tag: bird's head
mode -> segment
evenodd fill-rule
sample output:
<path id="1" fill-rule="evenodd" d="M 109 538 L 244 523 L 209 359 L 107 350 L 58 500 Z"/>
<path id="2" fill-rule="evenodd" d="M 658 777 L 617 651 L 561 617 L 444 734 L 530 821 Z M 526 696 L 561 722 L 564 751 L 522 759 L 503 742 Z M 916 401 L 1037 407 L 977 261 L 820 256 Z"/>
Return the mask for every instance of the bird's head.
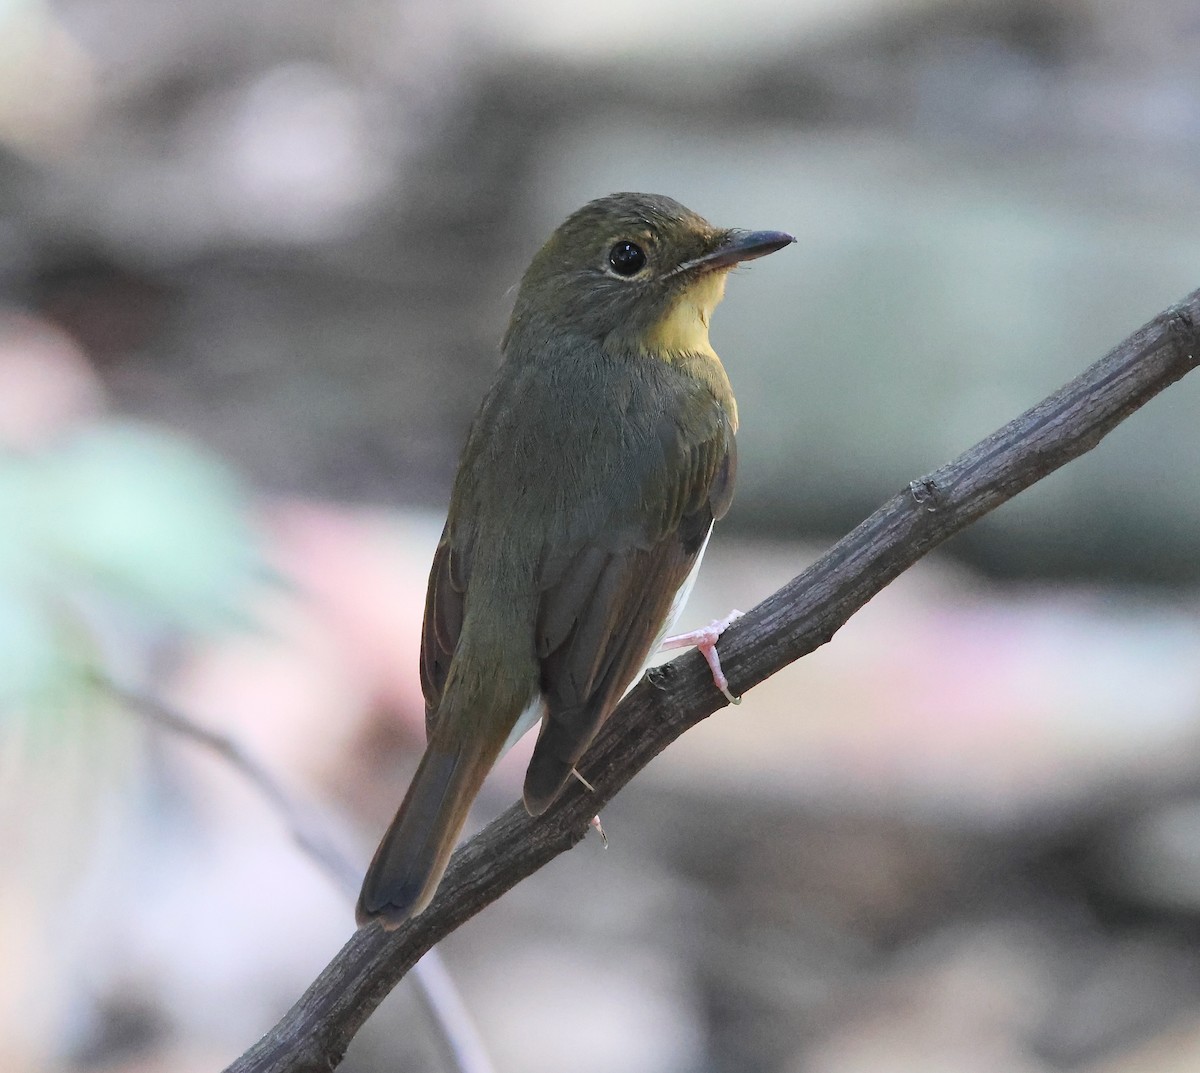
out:
<path id="1" fill-rule="evenodd" d="M 772 231 L 750 232 L 717 228 L 668 196 L 619 192 L 591 202 L 571 215 L 536 254 L 522 281 L 504 346 L 517 336 L 533 341 L 559 332 L 581 335 L 611 347 L 640 350 L 666 358 L 675 353 L 708 351 L 708 320 L 723 294 L 726 275 L 735 265 L 776 251 L 796 240 L 789 234 Z"/>

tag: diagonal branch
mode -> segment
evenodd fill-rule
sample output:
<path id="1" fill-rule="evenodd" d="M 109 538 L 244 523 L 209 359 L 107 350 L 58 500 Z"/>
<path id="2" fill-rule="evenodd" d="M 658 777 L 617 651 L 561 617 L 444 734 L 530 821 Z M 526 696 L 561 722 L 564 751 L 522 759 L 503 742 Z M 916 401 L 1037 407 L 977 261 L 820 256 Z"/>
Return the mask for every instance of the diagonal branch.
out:
<path id="1" fill-rule="evenodd" d="M 735 693 L 745 691 L 825 643 L 868 600 L 937 545 L 1038 480 L 1095 446 L 1111 429 L 1195 366 L 1200 349 L 1200 290 L 1149 323 L 1060 390 L 939 469 L 909 485 L 835 545 L 822 558 L 735 623 L 721 639 L 722 660 Z M 456 853 L 433 902 L 419 917 L 390 934 L 373 925 L 358 930 L 280 1023 L 225 1073 L 324 1073 L 338 1064 L 355 1032 L 420 955 L 525 877 L 581 840 L 594 813 L 673 740 L 724 704 L 700 655 L 693 653 L 648 673 L 612 715 L 580 765 L 594 794 L 573 783 L 541 818 L 531 818 L 516 804 Z"/>
<path id="2" fill-rule="evenodd" d="M 296 845 L 332 879 L 353 905 L 361 879 L 361 867 L 338 846 L 323 820 L 294 796 L 249 752 L 234 738 L 200 724 L 160 699 L 124 686 L 108 676 L 98 675 L 96 684 L 108 690 L 130 711 L 207 750 L 224 760 L 264 797 L 287 826 Z M 413 967 L 418 994 L 453 1069 L 461 1073 L 492 1073 L 493 1067 L 468 1012 L 437 950 L 428 950 Z"/>

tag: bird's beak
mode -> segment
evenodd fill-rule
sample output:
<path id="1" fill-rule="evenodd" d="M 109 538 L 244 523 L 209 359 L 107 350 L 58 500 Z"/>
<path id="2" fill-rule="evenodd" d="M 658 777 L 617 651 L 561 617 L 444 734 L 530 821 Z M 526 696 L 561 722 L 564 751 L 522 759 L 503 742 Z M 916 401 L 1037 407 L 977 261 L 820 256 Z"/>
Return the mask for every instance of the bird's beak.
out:
<path id="1" fill-rule="evenodd" d="M 678 274 L 696 269 L 711 270 L 731 267 L 739 263 L 761 257 L 777 251 L 796 241 L 793 235 L 778 231 L 757 231 L 751 232 L 732 230 L 724 233 L 721 243 L 711 252 L 682 264 L 675 270 Z"/>

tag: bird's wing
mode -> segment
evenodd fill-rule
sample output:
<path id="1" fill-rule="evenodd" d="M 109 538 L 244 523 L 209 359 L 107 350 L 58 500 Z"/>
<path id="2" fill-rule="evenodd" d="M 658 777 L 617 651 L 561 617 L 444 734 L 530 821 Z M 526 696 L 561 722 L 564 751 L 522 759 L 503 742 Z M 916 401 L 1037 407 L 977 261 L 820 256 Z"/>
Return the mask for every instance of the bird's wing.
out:
<path id="1" fill-rule="evenodd" d="M 535 642 L 547 710 L 523 789 L 526 806 L 533 815 L 542 812 L 559 792 L 601 724 L 647 659 L 678 591 L 694 565 L 714 520 L 724 515 L 731 501 L 736 470 L 736 449 L 733 431 L 726 413 L 715 404 L 692 416 L 690 428 L 669 420 L 660 437 L 661 454 L 640 481 L 633 480 L 618 510 L 592 532 L 580 532 L 545 560 Z"/>
<path id="2" fill-rule="evenodd" d="M 448 522 L 434 556 L 428 583 L 421 642 L 420 676 L 426 707 L 426 733 L 432 735 L 434 720 L 452 658 L 462 628 L 466 587 L 466 550 L 453 548 Z"/>

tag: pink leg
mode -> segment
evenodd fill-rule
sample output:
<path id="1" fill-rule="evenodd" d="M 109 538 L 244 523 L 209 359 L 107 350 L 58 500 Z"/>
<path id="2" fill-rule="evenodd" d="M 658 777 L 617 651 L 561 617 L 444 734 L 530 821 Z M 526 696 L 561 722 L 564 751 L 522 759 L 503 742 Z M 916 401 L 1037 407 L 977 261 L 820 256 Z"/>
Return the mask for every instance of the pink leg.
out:
<path id="1" fill-rule="evenodd" d="M 722 669 L 716 645 L 722 633 L 731 623 L 742 616 L 743 612 L 735 609 L 726 618 L 712 621 L 709 626 L 683 634 L 676 635 L 663 640 L 660 645 L 660 649 L 670 649 L 688 647 L 695 647 L 701 652 L 708 664 L 716 687 L 733 704 L 740 704 L 742 698 L 733 696 L 728 687 L 728 682 Z"/>

